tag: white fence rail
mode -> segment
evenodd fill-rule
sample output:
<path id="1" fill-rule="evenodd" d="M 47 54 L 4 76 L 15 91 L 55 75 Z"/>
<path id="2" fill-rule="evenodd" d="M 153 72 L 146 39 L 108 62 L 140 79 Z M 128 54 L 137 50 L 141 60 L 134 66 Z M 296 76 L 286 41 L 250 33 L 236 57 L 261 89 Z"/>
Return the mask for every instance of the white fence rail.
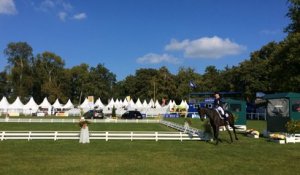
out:
<path id="1" fill-rule="evenodd" d="M 34 118 L 0 118 L 0 122 L 4 122 L 21 123 L 78 123 L 79 121 L 79 119 L 52 119 L 40 118 L 42 119 Z M 90 119 L 92 120 L 87 120 L 95 123 L 160 123 L 160 120 L 156 119 L 116 119 Z"/>
<path id="2" fill-rule="evenodd" d="M 247 119 L 256 120 L 266 120 L 266 113 L 246 113 L 246 117 Z"/>
<path id="3" fill-rule="evenodd" d="M 293 134 L 295 135 L 291 134 L 288 134 L 286 137 L 286 143 L 300 143 L 300 134 Z"/>
<path id="4" fill-rule="evenodd" d="M 180 141 L 189 140 L 205 140 L 196 134 L 189 134 L 181 132 L 163 132 L 141 131 L 134 132 L 130 131 L 94 131 L 89 133 L 89 138 L 92 140 L 107 140 L 105 141 L 114 140 L 153 140 L 157 141 L 164 140 L 176 140 Z M 6 140 L 20 139 L 23 140 L 37 140 L 41 139 L 46 140 L 55 140 L 53 141 L 59 140 L 72 139 L 79 140 L 80 132 L 72 131 L 0 131 L 0 137 L 1 141 Z"/>
<path id="5" fill-rule="evenodd" d="M 209 136 L 205 135 L 203 131 L 199 131 L 198 129 L 163 120 L 152 119 L 134 120 L 108 119 L 102 120 L 104 119 L 96 119 L 92 120 L 88 120 L 94 123 L 160 123 L 166 126 L 174 129 L 180 132 L 165 132 L 143 131 L 134 131 L 136 132 L 128 131 L 90 131 L 90 139 L 114 140 L 171 140 L 181 140 L 179 141 L 188 140 L 210 140 Z M 79 139 L 79 131 L 2 131 L 0 134 L 0 140 L 21 139 L 29 140 L 44 139 L 51 139 L 55 140 L 68 139 Z M 37 119 L 11 118 L 9 119 L 0 119 L 0 122 L 5 122 L 28 123 L 76 123 L 80 121 L 77 119 Z"/>

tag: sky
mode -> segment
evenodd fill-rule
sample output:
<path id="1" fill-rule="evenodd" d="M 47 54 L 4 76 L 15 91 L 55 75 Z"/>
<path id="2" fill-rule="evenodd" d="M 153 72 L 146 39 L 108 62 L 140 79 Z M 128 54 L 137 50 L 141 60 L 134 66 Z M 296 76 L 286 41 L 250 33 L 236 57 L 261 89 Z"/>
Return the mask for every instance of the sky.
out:
<path id="1" fill-rule="evenodd" d="M 251 52 L 258 50 L 264 45 L 272 41 L 278 42 L 283 40 L 287 35 L 282 30 L 291 22 L 286 15 L 288 11 L 287 0 L 179 0 L 0 0 L 0 72 L 7 64 L 7 57 L 2 53 L 10 42 L 27 42 L 33 49 L 34 55 L 48 51 L 60 56 L 65 62 L 65 67 L 69 68 L 85 63 L 93 67 L 102 64 L 117 76 L 119 81 L 130 75 L 134 75 L 137 69 L 144 68 L 153 68 L 158 69 L 163 66 L 167 67 L 172 74 L 177 74 L 180 67 L 195 69 L 198 74 L 203 74 L 206 67 L 211 65 L 221 70 L 228 66 L 237 66 L 242 62 L 250 57 Z"/>

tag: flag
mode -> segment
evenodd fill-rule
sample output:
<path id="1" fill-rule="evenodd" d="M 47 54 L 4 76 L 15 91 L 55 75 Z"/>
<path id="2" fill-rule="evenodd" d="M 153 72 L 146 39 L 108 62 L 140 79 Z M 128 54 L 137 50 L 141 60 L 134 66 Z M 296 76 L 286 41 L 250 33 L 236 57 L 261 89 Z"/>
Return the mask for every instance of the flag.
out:
<path id="1" fill-rule="evenodd" d="M 196 86 L 194 82 L 192 81 L 191 80 L 189 84 L 191 88 L 196 88 Z"/>

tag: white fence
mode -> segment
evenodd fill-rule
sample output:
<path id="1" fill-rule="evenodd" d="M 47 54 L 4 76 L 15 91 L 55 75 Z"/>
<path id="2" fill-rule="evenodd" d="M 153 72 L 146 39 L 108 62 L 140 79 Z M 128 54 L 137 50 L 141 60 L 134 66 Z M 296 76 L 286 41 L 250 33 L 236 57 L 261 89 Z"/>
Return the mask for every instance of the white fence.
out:
<path id="1" fill-rule="evenodd" d="M 112 119 L 99 120 L 95 119 L 90 121 L 94 123 L 160 123 L 166 126 L 174 129 L 180 132 L 165 132 L 143 131 L 134 131 L 136 132 L 128 131 L 90 131 L 90 139 L 114 140 L 171 140 L 181 140 L 179 141 L 188 140 L 210 140 L 211 138 L 202 132 L 195 128 L 190 127 L 187 125 L 184 126 L 179 124 L 163 120 L 152 119 L 134 120 Z M 2 131 L 0 135 L 1 140 L 18 139 L 32 140 L 39 139 L 51 139 L 55 140 L 68 139 L 79 139 L 79 131 Z M 4 119 L 0 119 L 0 122 L 5 122 L 30 123 L 76 123 L 80 120 L 76 119 L 39 119 L 9 118 Z"/>
<path id="2" fill-rule="evenodd" d="M 40 118 L 42 119 L 34 118 L 0 118 L 0 122 L 4 122 L 21 123 L 78 123 L 79 121 L 79 119 L 52 119 Z M 160 123 L 160 120 L 156 119 L 116 119 L 90 119 L 92 120 L 87 120 L 95 123 Z"/>
<path id="3" fill-rule="evenodd" d="M 293 134 L 288 134 L 286 137 L 286 143 L 300 143 L 300 134 L 296 134 L 292 135 Z"/>
<path id="4" fill-rule="evenodd" d="M 138 131 L 134 132 L 130 131 L 110 131 L 112 132 L 104 131 L 94 131 L 90 133 L 89 138 L 92 140 L 107 140 L 105 141 L 114 140 L 153 140 L 157 141 L 164 140 L 176 140 L 180 141 L 189 140 L 204 140 L 196 134 L 189 134 L 181 132 L 164 132 L 142 131 Z M 72 139 L 79 140 L 80 131 L 1 131 L 0 135 L 1 141 L 6 140 L 11 140 L 15 139 L 28 140 L 28 141 L 41 139 L 45 140 L 49 139 L 54 141 L 59 140 Z"/>
<path id="5" fill-rule="evenodd" d="M 247 119 L 256 120 L 266 120 L 266 113 L 246 113 L 246 117 Z"/>

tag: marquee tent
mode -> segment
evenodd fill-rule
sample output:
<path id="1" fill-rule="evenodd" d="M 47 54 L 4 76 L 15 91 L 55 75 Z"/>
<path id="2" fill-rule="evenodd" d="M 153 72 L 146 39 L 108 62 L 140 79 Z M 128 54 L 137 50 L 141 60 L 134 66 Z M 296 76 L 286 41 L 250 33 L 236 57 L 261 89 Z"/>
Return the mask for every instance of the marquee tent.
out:
<path id="1" fill-rule="evenodd" d="M 10 113 L 23 113 L 23 109 L 24 105 L 21 101 L 19 97 L 17 97 L 15 101 L 10 105 L 9 104 L 8 111 Z"/>
<path id="2" fill-rule="evenodd" d="M 63 107 L 63 106 L 59 101 L 57 98 L 56 100 L 52 106 L 53 108 L 58 109 L 62 109 Z"/>
<path id="3" fill-rule="evenodd" d="M 88 98 L 85 98 L 84 102 L 80 105 L 80 108 L 84 111 L 82 112 L 86 112 L 94 108 L 94 103 L 93 102 L 89 102 Z"/>
<path id="4" fill-rule="evenodd" d="M 47 114 L 51 114 L 52 105 L 50 103 L 47 98 L 46 96 L 43 101 L 39 106 L 39 109 L 40 107 L 43 111 L 47 111 Z"/>
<path id="5" fill-rule="evenodd" d="M 37 112 L 39 107 L 33 98 L 32 96 L 29 101 L 23 106 L 23 113 L 26 115 L 30 114 L 35 113 Z"/>
<path id="6" fill-rule="evenodd" d="M 65 105 L 63 105 L 63 109 L 73 109 L 74 107 L 74 106 L 70 99 L 69 99 Z"/>
<path id="7" fill-rule="evenodd" d="M 98 98 L 95 103 L 96 104 L 94 104 L 96 108 L 97 106 L 97 109 L 103 109 L 105 107 L 100 98 Z"/>
<path id="8" fill-rule="evenodd" d="M 8 99 L 4 96 L 3 96 L 0 102 L 0 113 L 6 113 L 10 104 L 9 103 L 7 100 Z"/>
<path id="9" fill-rule="evenodd" d="M 143 108 L 143 106 L 139 98 L 138 98 L 137 102 L 135 104 L 136 108 L 139 109 Z"/>

